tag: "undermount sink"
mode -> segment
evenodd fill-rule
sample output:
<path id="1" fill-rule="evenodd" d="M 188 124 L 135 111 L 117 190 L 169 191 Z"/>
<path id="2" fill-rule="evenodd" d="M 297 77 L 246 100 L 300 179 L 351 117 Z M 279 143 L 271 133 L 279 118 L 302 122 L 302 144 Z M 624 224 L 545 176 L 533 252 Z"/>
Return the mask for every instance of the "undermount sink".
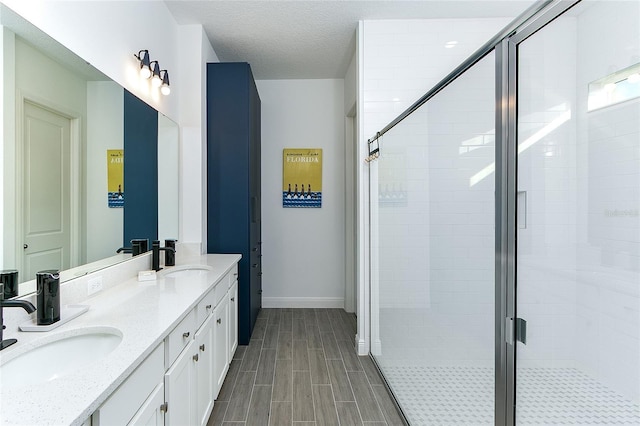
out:
<path id="1" fill-rule="evenodd" d="M 210 267 L 202 265 L 194 265 L 192 266 L 182 266 L 172 270 L 164 272 L 164 277 L 172 277 L 176 278 L 205 276 L 212 270 Z"/>
<path id="2" fill-rule="evenodd" d="M 97 330 L 91 330 L 82 334 L 66 335 L 60 338 L 35 347 L 0 366 L 0 376 L 3 387 L 25 386 L 39 384 L 54 380 L 100 359 L 106 356 L 118 347 L 122 340 L 122 335 L 120 331 L 114 328 L 101 328 Z"/>

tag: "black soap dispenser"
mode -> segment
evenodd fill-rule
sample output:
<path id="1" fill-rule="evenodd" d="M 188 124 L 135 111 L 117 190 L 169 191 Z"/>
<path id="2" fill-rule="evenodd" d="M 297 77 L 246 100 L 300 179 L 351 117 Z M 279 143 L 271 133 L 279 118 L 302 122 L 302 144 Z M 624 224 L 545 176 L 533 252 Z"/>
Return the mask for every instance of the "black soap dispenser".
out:
<path id="1" fill-rule="evenodd" d="M 50 325 L 60 320 L 60 276 L 58 270 L 46 270 L 36 273 L 37 295 L 37 325 Z"/>

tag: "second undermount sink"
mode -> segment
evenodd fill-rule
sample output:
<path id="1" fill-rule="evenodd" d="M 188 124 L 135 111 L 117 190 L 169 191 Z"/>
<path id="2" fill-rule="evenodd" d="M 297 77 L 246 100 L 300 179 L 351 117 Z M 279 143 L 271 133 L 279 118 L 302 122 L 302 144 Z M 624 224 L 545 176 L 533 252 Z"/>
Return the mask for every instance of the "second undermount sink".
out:
<path id="1" fill-rule="evenodd" d="M 100 359 L 106 356 L 118 347 L 122 340 L 122 335 L 120 331 L 114 328 L 102 327 L 98 329 L 82 330 L 82 334 L 66 335 L 33 348 L 0 366 L 0 376 L 3 387 L 26 386 L 39 384 L 54 380 Z"/>
<path id="2" fill-rule="evenodd" d="M 213 269 L 209 267 L 204 265 L 192 265 L 188 266 L 181 266 L 168 270 L 164 273 L 164 277 L 171 277 L 175 278 L 192 277 L 205 276 Z"/>

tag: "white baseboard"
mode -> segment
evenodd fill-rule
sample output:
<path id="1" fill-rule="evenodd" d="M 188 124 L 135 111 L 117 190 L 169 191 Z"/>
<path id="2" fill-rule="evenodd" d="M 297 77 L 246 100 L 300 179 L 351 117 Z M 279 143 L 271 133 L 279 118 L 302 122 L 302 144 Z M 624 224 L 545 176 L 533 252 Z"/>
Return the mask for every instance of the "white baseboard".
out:
<path id="1" fill-rule="evenodd" d="M 356 335 L 355 339 L 356 349 L 359 356 L 364 356 L 369 354 L 369 351 L 365 341 L 359 338 L 359 335 Z"/>
<path id="2" fill-rule="evenodd" d="M 324 297 L 262 297 L 262 307 L 265 308 L 344 308 L 344 298 Z"/>

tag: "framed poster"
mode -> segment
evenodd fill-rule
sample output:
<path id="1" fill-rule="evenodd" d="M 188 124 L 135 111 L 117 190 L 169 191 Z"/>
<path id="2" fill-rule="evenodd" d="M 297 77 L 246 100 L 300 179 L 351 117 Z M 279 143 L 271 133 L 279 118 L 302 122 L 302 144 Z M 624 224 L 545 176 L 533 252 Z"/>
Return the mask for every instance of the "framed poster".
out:
<path id="1" fill-rule="evenodd" d="M 115 150 L 107 150 L 107 165 L 108 207 L 113 208 L 124 208 L 124 174 L 123 170 L 124 166 L 124 149 L 117 149 Z"/>
<path id="2" fill-rule="evenodd" d="M 288 208 L 320 208 L 322 204 L 322 149 L 315 149 L 306 148 L 302 149 L 283 149 L 283 184 L 282 191 L 283 207 Z"/>

